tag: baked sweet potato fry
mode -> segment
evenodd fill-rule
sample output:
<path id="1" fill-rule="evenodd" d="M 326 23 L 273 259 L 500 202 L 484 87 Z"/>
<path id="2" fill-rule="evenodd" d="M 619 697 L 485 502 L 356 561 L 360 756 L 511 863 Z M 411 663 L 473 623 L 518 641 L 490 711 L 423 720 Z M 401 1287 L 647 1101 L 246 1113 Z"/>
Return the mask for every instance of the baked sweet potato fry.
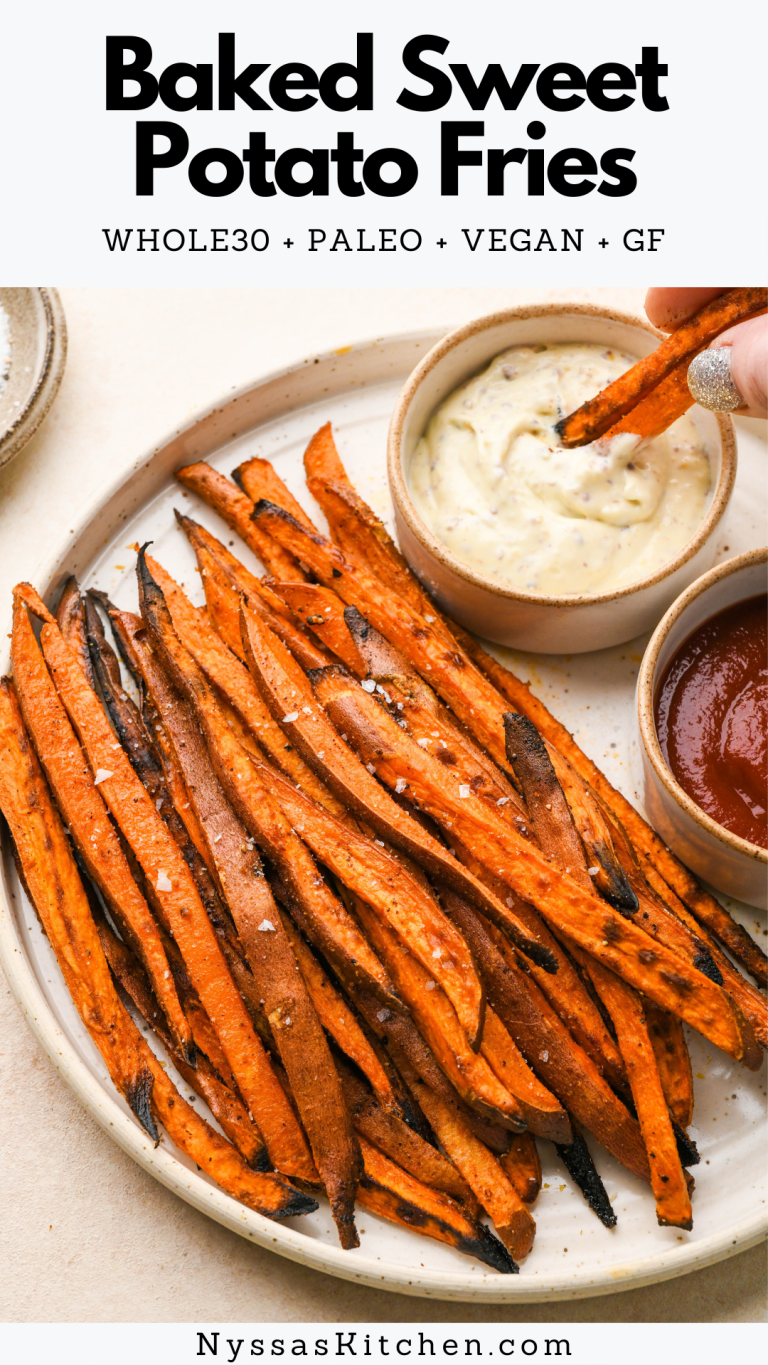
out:
<path id="1" fill-rule="evenodd" d="M 205 1100 L 227 1137 L 253 1169 L 261 1171 L 269 1169 L 269 1156 L 262 1136 L 247 1110 L 235 1093 L 217 1072 L 207 1056 L 198 1050 L 194 1069 L 190 1066 L 176 1048 L 163 1023 L 158 1003 L 141 964 L 128 947 L 113 933 L 104 916 L 96 913 L 92 904 L 92 912 L 103 950 L 113 976 L 149 1026 L 159 1037 L 185 1082 Z"/>
<path id="2" fill-rule="evenodd" d="M 517 1101 L 528 1128 L 533 1134 L 555 1140 L 561 1137 L 566 1127 L 566 1116 L 558 1100 L 541 1083 L 530 1069 L 495 1011 L 488 1006 L 481 1048 L 482 1054 L 499 1080 Z"/>
<path id="3" fill-rule="evenodd" d="M 363 762 L 371 763 L 377 777 L 393 790 L 403 792 L 443 828 L 448 836 L 458 838 L 518 895 L 531 902 L 559 932 L 564 933 L 611 970 L 685 1020 L 736 1059 L 754 1068 L 756 1048 L 749 1025 L 724 992 L 683 959 L 649 937 L 632 922 L 580 887 L 577 881 L 546 860 L 540 852 L 472 796 L 471 788 L 451 788 L 438 761 L 411 740 L 372 695 L 327 669 L 322 701 L 335 725 L 349 734 Z"/>
<path id="4" fill-rule="evenodd" d="M 168 573 L 148 555 L 145 562 L 150 575 L 160 588 L 171 615 L 174 630 L 185 649 L 236 711 L 270 759 L 313 796 L 341 817 L 345 816 L 345 809 L 326 789 L 295 751 L 270 713 L 247 669 L 224 644 L 202 612 L 193 606 Z M 294 671 L 294 687 L 307 686 L 304 673 L 295 661 L 291 660 Z"/>
<path id="5" fill-rule="evenodd" d="M 498 1235 L 515 1259 L 523 1259 L 531 1250 L 535 1234 L 534 1219 L 498 1160 L 471 1131 L 457 1112 L 428 1087 L 410 1070 L 405 1078 L 448 1156 L 470 1187 L 475 1197 L 491 1218 Z"/>
<path id="6" fill-rule="evenodd" d="M 267 498 L 282 506 L 301 523 L 311 530 L 315 529 L 309 517 L 296 499 L 290 492 L 270 461 L 256 457 L 244 462 L 231 472 L 232 479 L 254 505 L 260 498 Z"/>
<path id="7" fill-rule="evenodd" d="M 501 935 L 468 905 L 454 908 L 454 916 L 468 939 L 483 974 L 491 1003 L 533 1070 L 567 1110 L 605 1146 L 624 1165 L 641 1179 L 649 1181 L 649 1167 L 638 1124 L 605 1081 L 592 1061 L 572 1038 L 532 979 L 523 974 L 512 950 Z M 562 1141 L 566 1144 L 571 1138 L 570 1123 Z"/>
<path id="8" fill-rule="evenodd" d="M 285 1071 L 319 1172 L 329 1197 L 342 1245 L 347 1248 L 359 1245 L 354 1223 L 354 1198 L 360 1171 L 359 1154 L 337 1074 L 321 1027 L 252 841 L 227 800 L 213 770 L 200 730 L 187 703 L 163 679 L 155 679 L 152 695 L 165 724 L 219 878 L 261 997 L 261 1003 Z M 172 629 L 167 608 L 166 632 Z M 155 602 L 153 612 L 162 610 Z"/>
<path id="9" fill-rule="evenodd" d="M 293 674 L 289 672 L 290 659 L 278 640 L 244 606 L 242 626 L 249 666 L 274 717 L 279 717 L 287 735 L 337 799 L 379 834 L 414 860 L 459 889 L 501 923 L 521 949 L 537 959 L 548 971 L 553 969 L 551 954 L 521 925 L 518 919 L 468 872 L 431 836 L 391 799 L 342 740 L 306 683 L 306 692 L 300 693 Z M 314 691 L 323 700 L 323 680 L 335 671 L 332 667 L 312 676 Z M 345 673 L 341 675 L 352 687 L 360 690 Z"/>
<path id="10" fill-rule="evenodd" d="M 697 314 L 684 322 L 664 339 L 654 352 L 637 363 L 593 398 L 558 423 L 556 429 L 565 448 L 572 448 L 589 443 L 602 436 L 675 369 L 680 362 L 689 362 L 723 331 L 741 321 L 765 311 L 768 304 L 768 290 L 761 288 L 735 288 L 708 302 Z"/>
<path id="11" fill-rule="evenodd" d="M 522 921 L 549 949 L 557 963 L 557 970 L 554 974 L 546 972 L 530 959 L 526 961 L 527 969 L 573 1037 L 588 1054 L 610 1085 L 619 1092 L 626 1088 L 626 1074 L 621 1057 L 599 1009 L 567 952 L 532 906 L 517 896 L 497 877 L 488 871 L 458 840 L 453 840 L 456 854 L 465 865 L 495 893 L 497 899 L 505 899 Z"/>
<path id="12" fill-rule="evenodd" d="M 119 1000 L 63 829 L 26 736 L 9 680 L 0 681 L 0 804 L 10 826 L 27 885 L 75 1003 L 114 1080 L 151 1138 L 158 1141 L 157 1118 L 172 1140 L 229 1195 L 267 1217 L 280 1219 L 314 1211 L 317 1202 L 276 1174 L 255 1172 L 231 1143 L 211 1128 L 184 1100 Z"/>
<path id="13" fill-rule="evenodd" d="M 144 965 L 177 1048 L 194 1064 L 194 1047 L 191 1033 L 168 969 L 168 962 L 156 925 L 146 901 L 134 879 L 105 804 L 46 667 L 21 598 L 14 597 L 12 656 L 15 688 L 24 721 L 74 843 L 86 867 Z"/>
<path id="14" fill-rule="evenodd" d="M 691 407 L 695 401 L 688 385 L 687 374 L 691 358 L 687 357 L 678 363 L 660 383 L 646 394 L 608 430 L 602 439 L 606 442 L 625 431 L 634 434 L 644 441 L 649 440 L 661 434 Z"/>
<path id="15" fill-rule="evenodd" d="M 65 582 L 56 611 L 56 619 L 63 636 L 78 657 L 81 665 L 91 685 L 95 686 L 94 678 L 86 636 L 84 606 L 77 580 L 73 574 Z"/>
<path id="16" fill-rule="evenodd" d="M 286 553 L 269 535 L 250 521 L 254 504 L 235 485 L 205 462 L 198 462 L 175 471 L 176 477 L 187 488 L 198 495 L 222 517 L 261 561 L 269 573 L 279 579 L 302 579 L 304 576 L 291 555 Z"/>
<path id="17" fill-rule="evenodd" d="M 594 959 L 575 948 L 576 957 L 588 974 L 612 1021 L 625 1066 L 649 1161 L 651 1181 L 660 1224 L 692 1228 L 690 1199 L 673 1127 L 640 997 L 632 988 Z M 589 877 L 583 852 L 563 794 L 541 738 L 530 721 L 518 715 L 508 714 L 505 719 L 508 752 L 522 786 L 535 832 L 543 851 L 562 865 L 569 863 L 572 875 L 588 887 Z"/>
<path id="18" fill-rule="evenodd" d="M 292 899 L 300 906 L 311 931 L 311 937 L 341 970 L 362 982 L 393 1009 L 402 1008 L 388 976 L 351 917 L 326 885 L 306 845 L 293 830 L 282 811 L 261 780 L 248 753 L 241 746 L 224 717 L 209 681 L 175 634 L 165 604 L 163 593 L 141 555 L 139 562 L 141 608 L 154 644 L 175 685 L 191 703 L 205 737 L 214 769 L 229 800 L 253 839 L 280 871 Z"/>
<path id="19" fill-rule="evenodd" d="M 307 626 L 326 648 L 330 650 L 357 676 L 363 677 L 367 670 L 346 621 L 344 604 L 335 592 L 318 584 L 274 583 L 274 590 L 298 618 Z M 304 668 L 324 666 L 321 664 L 309 665 L 292 649 Z M 290 641 L 281 636 L 290 649 Z"/>
<path id="20" fill-rule="evenodd" d="M 523 1203 L 529 1204 L 535 1202 L 541 1189 L 542 1179 L 541 1163 L 534 1136 L 529 1132 L 513 1135 L 510 1150 L 499 1158 L 503 1170 L 515 1188 Z"/>
<path id="21" fill-rule="evenodd" d="M 327 422 L 311 439 L 303 456 L 308 488 L 326 515 L 331 535 L 347 558 L 370 569 L 412 608 L 419 613 L 438 614 L 428 596 L 415 577 L 382 523 L 360 497 L 349 480 L 335 445 L 331 425 Z M 280 497 L 269 499 L 280 506 Z"/>
<path id="22" fill-rule="evenodd" d="M 543 738 L 560 753 L 593 789 L 606 808 L 625 829 L 649 883 L 653 886 L 656 871 L 703 925 L 710 930 L 762 987 L 768 984 L 768 959 L 743 927 L 735 922 L 725 909 L 697 881 L 691 872 L 680 862 L 632 805 L 608 780 L 579 746 L 567 730 L 532 693 L 530 688 L 490 655 L 460 627 L 455 628 L 463 646 L 516 711 L 522 712 L 532 721 Z"/>
<path id="23" fill-rule="evenodd" d="M 311 999 L 321 1023 L 340 1051 L 354 1063 L 366 1078 L 381 1107 L 388 1113 L 401 1117 L 403 1113 L 403 1100 L 398 1088 L 393 1082 L 393 1068 L 385 1064 L 351 1008 L 332 982 L 319 961 L 288 915 L 281 912 L 284 928 L 290 942 Z"/>
<path id="24" fill-rule="evenodd" d="M 694 1095 L 691 1063 L 681 1021 L 649 1000 L 643 1000 L 643 1010 L 666 1101 L 672 1117 L 683 1130 L 692 1122 Z"/>
<path id="25" fill-rule="evenodd" d="M 150 1104 L 152 1077 L 140 1048 L 125 1026 L 125 1016 L 113 986 L 90 913 L 90 909 L 66 834 L 23 724 L 20 708 L 10 678 L 0 679 L 0 808 L 8 824 L 26 889 L 58 961 L 75 1006 L 107 1066 L 112 1079 L 153 1141 L 159 1140 Z"/>
<path id="26" fill-rule="evenodd" d="M 254 766 L 265 785 L 269 787 L 289 821 L 321 863 L 329 868 L 341 882 L 365 901 L 383 921 L 391 927 L 430 976 L 445 990 L 474 1049 L 479 1047 L 483 1029 L 484 995 L 465 941 L 432 897 L 401 864 L 370 840 L 344 826 L 274 770 L 254 759 Z"/>
<path id="27" fill-rule="evenodd" d="M 438 984 L 411 954 L 392 929 L 387 926 L 365 902 L 358 900 L 357 912 L 367 937 L 388 969 L 400 995 L 405 1001 L 420 1031 L 445 1074 L 467 1104 L 514 1131 L 521 1131 L 526 1127 L 520 1104 L 498 1079 L 482 1055 L 473 1052 L 450 1000 Z"/>
<path id="28" fill-rule="evenodd" d="M 309 1149 L 228 970 L 210 922 L 184 858 L 119 744 L 80 666 L 53 621 L 45 623 L 41 635 L 42 650 L 61 699 L 74 726 L 94 774 L 106 773 L 99 783 L 110 810 L 154 891 L 197 991 L 218 1036 L 241 1093 L 266 1140 L 274 1165 L 286 1174 L 315 1180 L 316 1173 Z"/>
<path id="29" fill-rule="evenodd" d="M 482 1224 L 473 1222 L 455 1201 L 448 1196 L 423 1184 L 391 1161 L 363 1138 L 361 1142 L 365 1172 L 358 1191 L 358 1202 L 371 1212 L 424 1236 L 432 1237 L 482 1261 L 502 1273 L 518 1273 L 518 1267 L 504 1246 Z"/>
<path id="30" fill-rule="evenodd" d="M 480 1217 L 480 1207 L 469 1186 L 452 1163 L 401 1119 L 383 1108 L 365 1085 L 342 1060 L 338 1064 L 346 1098 L 356 1129 L 365 1140 L 418 1180 L 460 1202 L 470 1217 Z"/>
<path id="31" fill-rule="evenodd" d="M 176 521 L 187 536 L 196 555 L 205 594 L 208 613 L 217 631 L 228 646 L 238 657 L 243 658 L 239 626 L 239 601 L 241 594 L 247 597 L 253 609 L 263 616 L 267 623 L 287 645 L 304 668 L 317 667 L 328 661 L 327 654 L 316 646 L 308 632 L 304 631 L 276 593 L 261 580 L 251 573 L 207 529 L 175 510 Z"/>
<path id="32" fill-rule="evenodd" d="M 689 1193 L 666 1100 L 640 999 L 628 986 L 594 961 L 590 969 L 594 984 L 613 1020 L 620 1048 L 627 1068 L 632 1094 L 648 1156 L 658 1222 L 662 1225 L 678 1226 L 688 1230 L 693 1226 Z"/>

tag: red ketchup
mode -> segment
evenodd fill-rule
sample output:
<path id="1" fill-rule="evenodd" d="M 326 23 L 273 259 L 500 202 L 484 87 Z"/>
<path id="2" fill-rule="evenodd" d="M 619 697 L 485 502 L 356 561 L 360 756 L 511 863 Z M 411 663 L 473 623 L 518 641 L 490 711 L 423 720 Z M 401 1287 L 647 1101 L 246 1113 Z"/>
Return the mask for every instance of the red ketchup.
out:
<path id="1" fill-rule="evenodd" d="M 689 636 L 666 667 L 655 698 L 656 729 L 664 758 L 680 786 L 703 811 L 731 832 L 755 844 L 768 848 L 768 596 L 762 595 L 731 605 L 708 620 Z"/>

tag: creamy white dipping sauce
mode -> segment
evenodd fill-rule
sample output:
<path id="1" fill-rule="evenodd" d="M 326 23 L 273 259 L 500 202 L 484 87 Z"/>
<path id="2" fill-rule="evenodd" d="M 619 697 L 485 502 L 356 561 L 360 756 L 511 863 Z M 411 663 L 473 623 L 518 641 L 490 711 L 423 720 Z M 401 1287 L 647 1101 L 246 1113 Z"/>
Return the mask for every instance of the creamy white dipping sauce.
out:
<path id="1" fill-rule="evenodd" d="M 598 345 L 574 343 L 515 347 L 497 356 L 485 370 L 462 385 L 437 408 L 413 456 L 407 479 L 414 506 L 434 535 L 460 560 L 504 586 L 531 593 L 560 596 L 608 592 L 628 585 L 660 569 L 690 540 L 705 516 L 711 480 L 709 459 L 691 417 L 683 416 L 660 436 L 644 443 L 629 433 L 570 451 L 561 447 L 554 425 L 635 363 L 636 358 Z"/>

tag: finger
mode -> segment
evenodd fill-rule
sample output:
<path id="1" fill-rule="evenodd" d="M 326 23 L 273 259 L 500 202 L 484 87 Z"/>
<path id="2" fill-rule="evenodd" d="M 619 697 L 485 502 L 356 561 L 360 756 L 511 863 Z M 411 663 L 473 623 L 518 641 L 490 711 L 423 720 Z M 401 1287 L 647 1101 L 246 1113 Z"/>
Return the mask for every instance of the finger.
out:
<path id="1" fill-rule="evenodd" d="M 712 299 L 725 292 L 728 287 L 718 288 L 653 288 L 648 290 L 645 301 L 645 310 L 650 322 L 661 329 L 669 332 L 674 330 L 684 321 L 691 317 Z"/>
<path id="2" fill-rule="evenodd" d="M 768 385 L 768 317 L 763 316 L 740 324 L 719 336 L 710 348 L 695 358 L 688 370 L 689 387 L 700 405 L 719 411 L 736 411 L 741 415 L 765 418 L 768 408 L 767 391 Z"/>

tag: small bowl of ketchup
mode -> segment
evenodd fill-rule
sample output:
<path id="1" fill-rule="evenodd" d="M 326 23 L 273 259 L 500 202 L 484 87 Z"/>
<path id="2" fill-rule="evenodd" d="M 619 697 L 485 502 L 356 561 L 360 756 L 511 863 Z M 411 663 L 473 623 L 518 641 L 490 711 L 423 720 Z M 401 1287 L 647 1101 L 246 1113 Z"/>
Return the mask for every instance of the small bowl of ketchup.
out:
<path id="1" fill-rule="evenodd" d="M 758 549 L 735 556 L 699 578 L 677 599 L 656 628 L 644 656 L 638 681 L 638 719 L 643 760 L 645 807 L 652 824 L 676 854 L 717 890 L 764 909 L 768 891 L 768 605 L 767 584 L 768 549 Z"/>

